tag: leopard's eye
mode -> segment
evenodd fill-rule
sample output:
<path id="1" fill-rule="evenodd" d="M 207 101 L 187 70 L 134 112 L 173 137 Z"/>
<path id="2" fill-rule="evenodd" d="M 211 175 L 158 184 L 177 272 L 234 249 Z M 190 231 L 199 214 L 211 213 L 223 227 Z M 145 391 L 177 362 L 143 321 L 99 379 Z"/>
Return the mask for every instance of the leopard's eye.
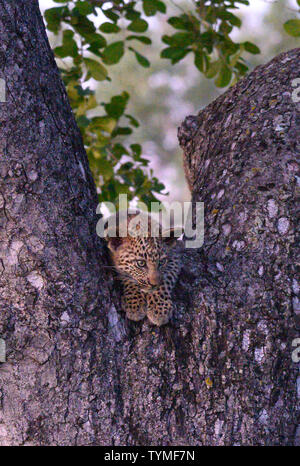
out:
<path id="1" fill-rule="evenodd" d="M 138 267 L 142 268 L 146 266 L 146 261 L 144 260 L 137 260 L 136 263 Z"/>

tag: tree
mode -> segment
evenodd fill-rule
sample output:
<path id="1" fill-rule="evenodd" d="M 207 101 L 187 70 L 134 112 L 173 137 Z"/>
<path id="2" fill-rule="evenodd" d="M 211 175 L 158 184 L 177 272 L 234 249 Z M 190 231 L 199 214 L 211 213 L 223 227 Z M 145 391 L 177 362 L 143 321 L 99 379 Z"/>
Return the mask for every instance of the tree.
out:
<path id="1" fill-rule="evenodd" d="M 136 324 L 125 321 L 119 305 L 120 292 L 104 269 L 106 255 L 103 243 L 95 234 L 97 197 L 80 136 L 52 55 L 36 0 L 20 0 L 16 3 L 0 0 L 2 78 L 6 79 L 7 103 L 1 103 L 1 144 L 0 317 L 0 334 L 7 346 L 7 361 L 1 364 L 0 444 L 19 445 L 141 445 L 293 444 L 297 430 L 296 365 L 291 358 L 292 340 L 297 336 L 291 302 L 296 259 L 295 242 L 295 177 L 299 110 L 291 97 L 293 81 L 299 76 L 299 49 L 281 55 L 265 66 L 259 67 L 195 117 L 188 117 L 178 133 L 184 151 L 186 170 L 195 201 L 204 199 L 206 212 L 206 233 L 204 249 L 185 251 L 185 271 L 180 279 L 175 297 L 176 309 L 172 325 L 154 329 L 147 322 Z"/>

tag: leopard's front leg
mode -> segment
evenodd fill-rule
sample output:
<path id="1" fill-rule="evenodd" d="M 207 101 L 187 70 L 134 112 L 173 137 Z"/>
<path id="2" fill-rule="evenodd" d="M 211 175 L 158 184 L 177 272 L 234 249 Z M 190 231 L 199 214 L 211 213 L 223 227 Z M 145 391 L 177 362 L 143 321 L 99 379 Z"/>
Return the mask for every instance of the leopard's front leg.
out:
<path id="1" fill-rule="evenodd" d="M 181 267 L 181 258 L 175 254 L 171 257 L 170 257 L 167 265 L 163 273 L 163 283 L 156 289 L 146 295 L 147 303 L 147 316 L 152 323 L 159 326 L 166 324 L 170 319 L 173 312 L 172 291 L 178 278 Z"/>
<path id="2" fill-rule="evenodd" d="M 146 315 L 146 300 L 145 295 L 141 292 L 139 287 L 133 283 L 124 282 L 123 285 L 122 307 L 126 314 L 127 318 L 131 320 L 138 321 L 142 320 Z"/>
<path id="3" fill-rule="evenodd" d="M 163 284 L 152 292 L 146 295 L 147 303 L 147 315 L 150 321 L 154 324 L 160 326 L 168 323 L 173 311 L 173 305 L 170 292 L 165 284 Z"/>

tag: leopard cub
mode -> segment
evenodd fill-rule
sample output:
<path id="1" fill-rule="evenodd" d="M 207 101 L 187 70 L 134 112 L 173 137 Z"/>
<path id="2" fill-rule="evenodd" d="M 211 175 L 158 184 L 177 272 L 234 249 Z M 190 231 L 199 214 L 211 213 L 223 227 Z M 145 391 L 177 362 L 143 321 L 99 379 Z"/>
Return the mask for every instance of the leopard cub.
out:
<path id="1" fill-rule="evenodd" d="M 139 212 L 134 214 L 127 214 L 121 219 L 121 212 L 118 216 L 118 224 L 115 230 L 108 228 L 106 234 L 107 245 L 110 250 L 112 263 L 123 284 L 122 306 L 128 319 L 139 321 L 147 315 L 148 319 L 154 324 L 160 326 L 168 322 L 172 314 L 173 307 L 171 294 L 178 277 L 181 267 L 181 263 L 179 243 L 175 237 L 175 229 L 168 230 L 163 232 L 160 224 L 147 214 Z M 121 230 L 120 225 L 123 225 L 123 234 Z M 156 231 L 155 237 L 152 232 Z"/>

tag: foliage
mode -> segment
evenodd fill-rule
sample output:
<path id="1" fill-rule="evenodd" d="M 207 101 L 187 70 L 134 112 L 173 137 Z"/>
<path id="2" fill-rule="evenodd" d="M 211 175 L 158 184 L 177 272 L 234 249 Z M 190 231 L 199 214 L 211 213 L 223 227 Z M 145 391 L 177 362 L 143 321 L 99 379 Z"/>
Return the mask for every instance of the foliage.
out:
<path id="1" fill-rule="evenodd" d="M 149 17 L 167 14 L 167 2 L 159 0 L 119 0 L 112 2 L 105 0 L 54 0 L 59 6 L 46 10 L 45 15 L 47 29 L 60 37 L 60 44 L 54 50 L 77 122 L 82 133 L 90 164 L 99 192 L 100 201 L 116 201 L 119 193 L 127 193 L 129 200 L 137 198 L 148 204 L 156 199 L 156 193 L 163 193 L 164 187 L 148 168 L 149 161 L 142 156 L 142 147 L 132 141 L 129 144 L 125 142 L 139 124 L 137 120 L 126 111 L 130 95 L 125 91 L 112 97 L 110 102 L 97 102 L 91 78 L 97 81 L 110 80 L 109 67 L 118 64 L 127 52 L 133 54 L 139 67 L 150 68 L 150 62 L 140 51 L 138 44 L 150 47 L 152 40 L 147 34 Z M 208 78 L 214 78 L 214 82 L 217 87 L 224 87 L 233 83 L 248 71 L 248 67 L 242 55 L 246 52 L 253 54 L 261 53 L 259 49 L 253 42 L 235 43 L 230 36 L 234 28 L 240 28 L 241 20 L 232 11 L 238 10 L 239 4 L 249 5 L 248 0 L 194 0 L 188 5 L 192 8 L 184 10 L 178 5 L 178 15 L 165 18 L 170 27 L 171 33 L 161 37 L 164 47 L 161 53 L 161 58 L 169 60 L 173 65 L 184 59 L 188 54 L 192 54 L 196 68 Z M 290 20 L 284 26 L 288 34 L 299 35 L 299 20 Z M 94 26 L 93 15 L 104 18 L 99 27 Z M 99 113 L 99 104 L 103 110 Z"/>
<path id="2" fill-rule="evenodd" d="M 104 111 L 101 115 L 93 115 L 92 111 L 99 107 L 94 90 L 89 87 L 91 77 L 97 81 L 110 80 L 107 68 L 119 62 L 127 49 L 134 54 L 138 63 L 145 68 L 150 66 L 148 60 L 136 50 L 132 44 L 136 41 L 151 45 L 151 40 L 143 34 L 149 25 L 135 8 L 136 2 L 125 4 L 116 1 L 112 8 L 105 8 L 110 2 L 53 0 L 63 5 L 46 10 L 47 29 L 55 34 L 61 33 L 61 44 L 54 49 L 71 104 L 79 127 L 80 128 L 94 178 L 99 191 L 99 201 L 116 202 L 119 193 L 127 193 L 129 201 L 136 197 L 147 204 L 156 200 L 155 193 L 161 193 L 164 187 L 147 167 L 150 161 L 142 157 L 142 147 L 138 144 L 132 143 L 127 147 L 122 141 L 122 137 L 130 135 L 135 127 L 139 126 L 138 120 L 126 112 L 129 96 L 128 92 L 124 91 L 119 95 L 113 96 L 110 102 L 100 103 Z M 89 15 L 97 15 L 99 8 L 109 21 L 104 21 L 97 30 Z M 127 19 L 126 38 L 121 38 L 121 27 L 117 24 Z M 114 37 L 115 33 L 120 36 L 117 40 L 107 40 L 110 36 Z M 158 1 L 160 10 L 165 11 L 164 4 Z"/>
<path id="3" fill-rule="evenodd" d="M 300 19 L 290 19 L 284 23 L 284 30 L 291 36 L 296 37 L 300 37 Z M 300 0 L 297 0 L 297 4 L 300 8 Z M 300 9 L 299 8 L 298 13 L 300 13 Z"/>
<path id="4" fill-rule="evenodd" d="M 217 1 L 200 0 L 195 2 L 195 8 L 194 12 L 184 13 L 178 16 L 170 17 L 167 22 L 177 31 L 169 36 L 166 35 L 162 37 L 162 41 L 169 46 L 161 52 L 161 57 L 170 59 L 173 64 L 181 60 L 189 53 L 193 53 L 195 66 L 208 78 L 215 78 L 215 85 L 218 87 L 224 87 L 230 84 L 233 78 L 236 80 L 247 72 L 248 68 L 244 60 L 241 56 L 244 51 L 254 54 L 260 53 L 259 48 L 251 42 L 235 43 L 229 36 L 234 27 L 240 27 L 242 23 L 240 19 L 229 10 L 238 9 L 237 4 L 242 3 L 248 6 L 249 2 L 247 0 Z"/>

